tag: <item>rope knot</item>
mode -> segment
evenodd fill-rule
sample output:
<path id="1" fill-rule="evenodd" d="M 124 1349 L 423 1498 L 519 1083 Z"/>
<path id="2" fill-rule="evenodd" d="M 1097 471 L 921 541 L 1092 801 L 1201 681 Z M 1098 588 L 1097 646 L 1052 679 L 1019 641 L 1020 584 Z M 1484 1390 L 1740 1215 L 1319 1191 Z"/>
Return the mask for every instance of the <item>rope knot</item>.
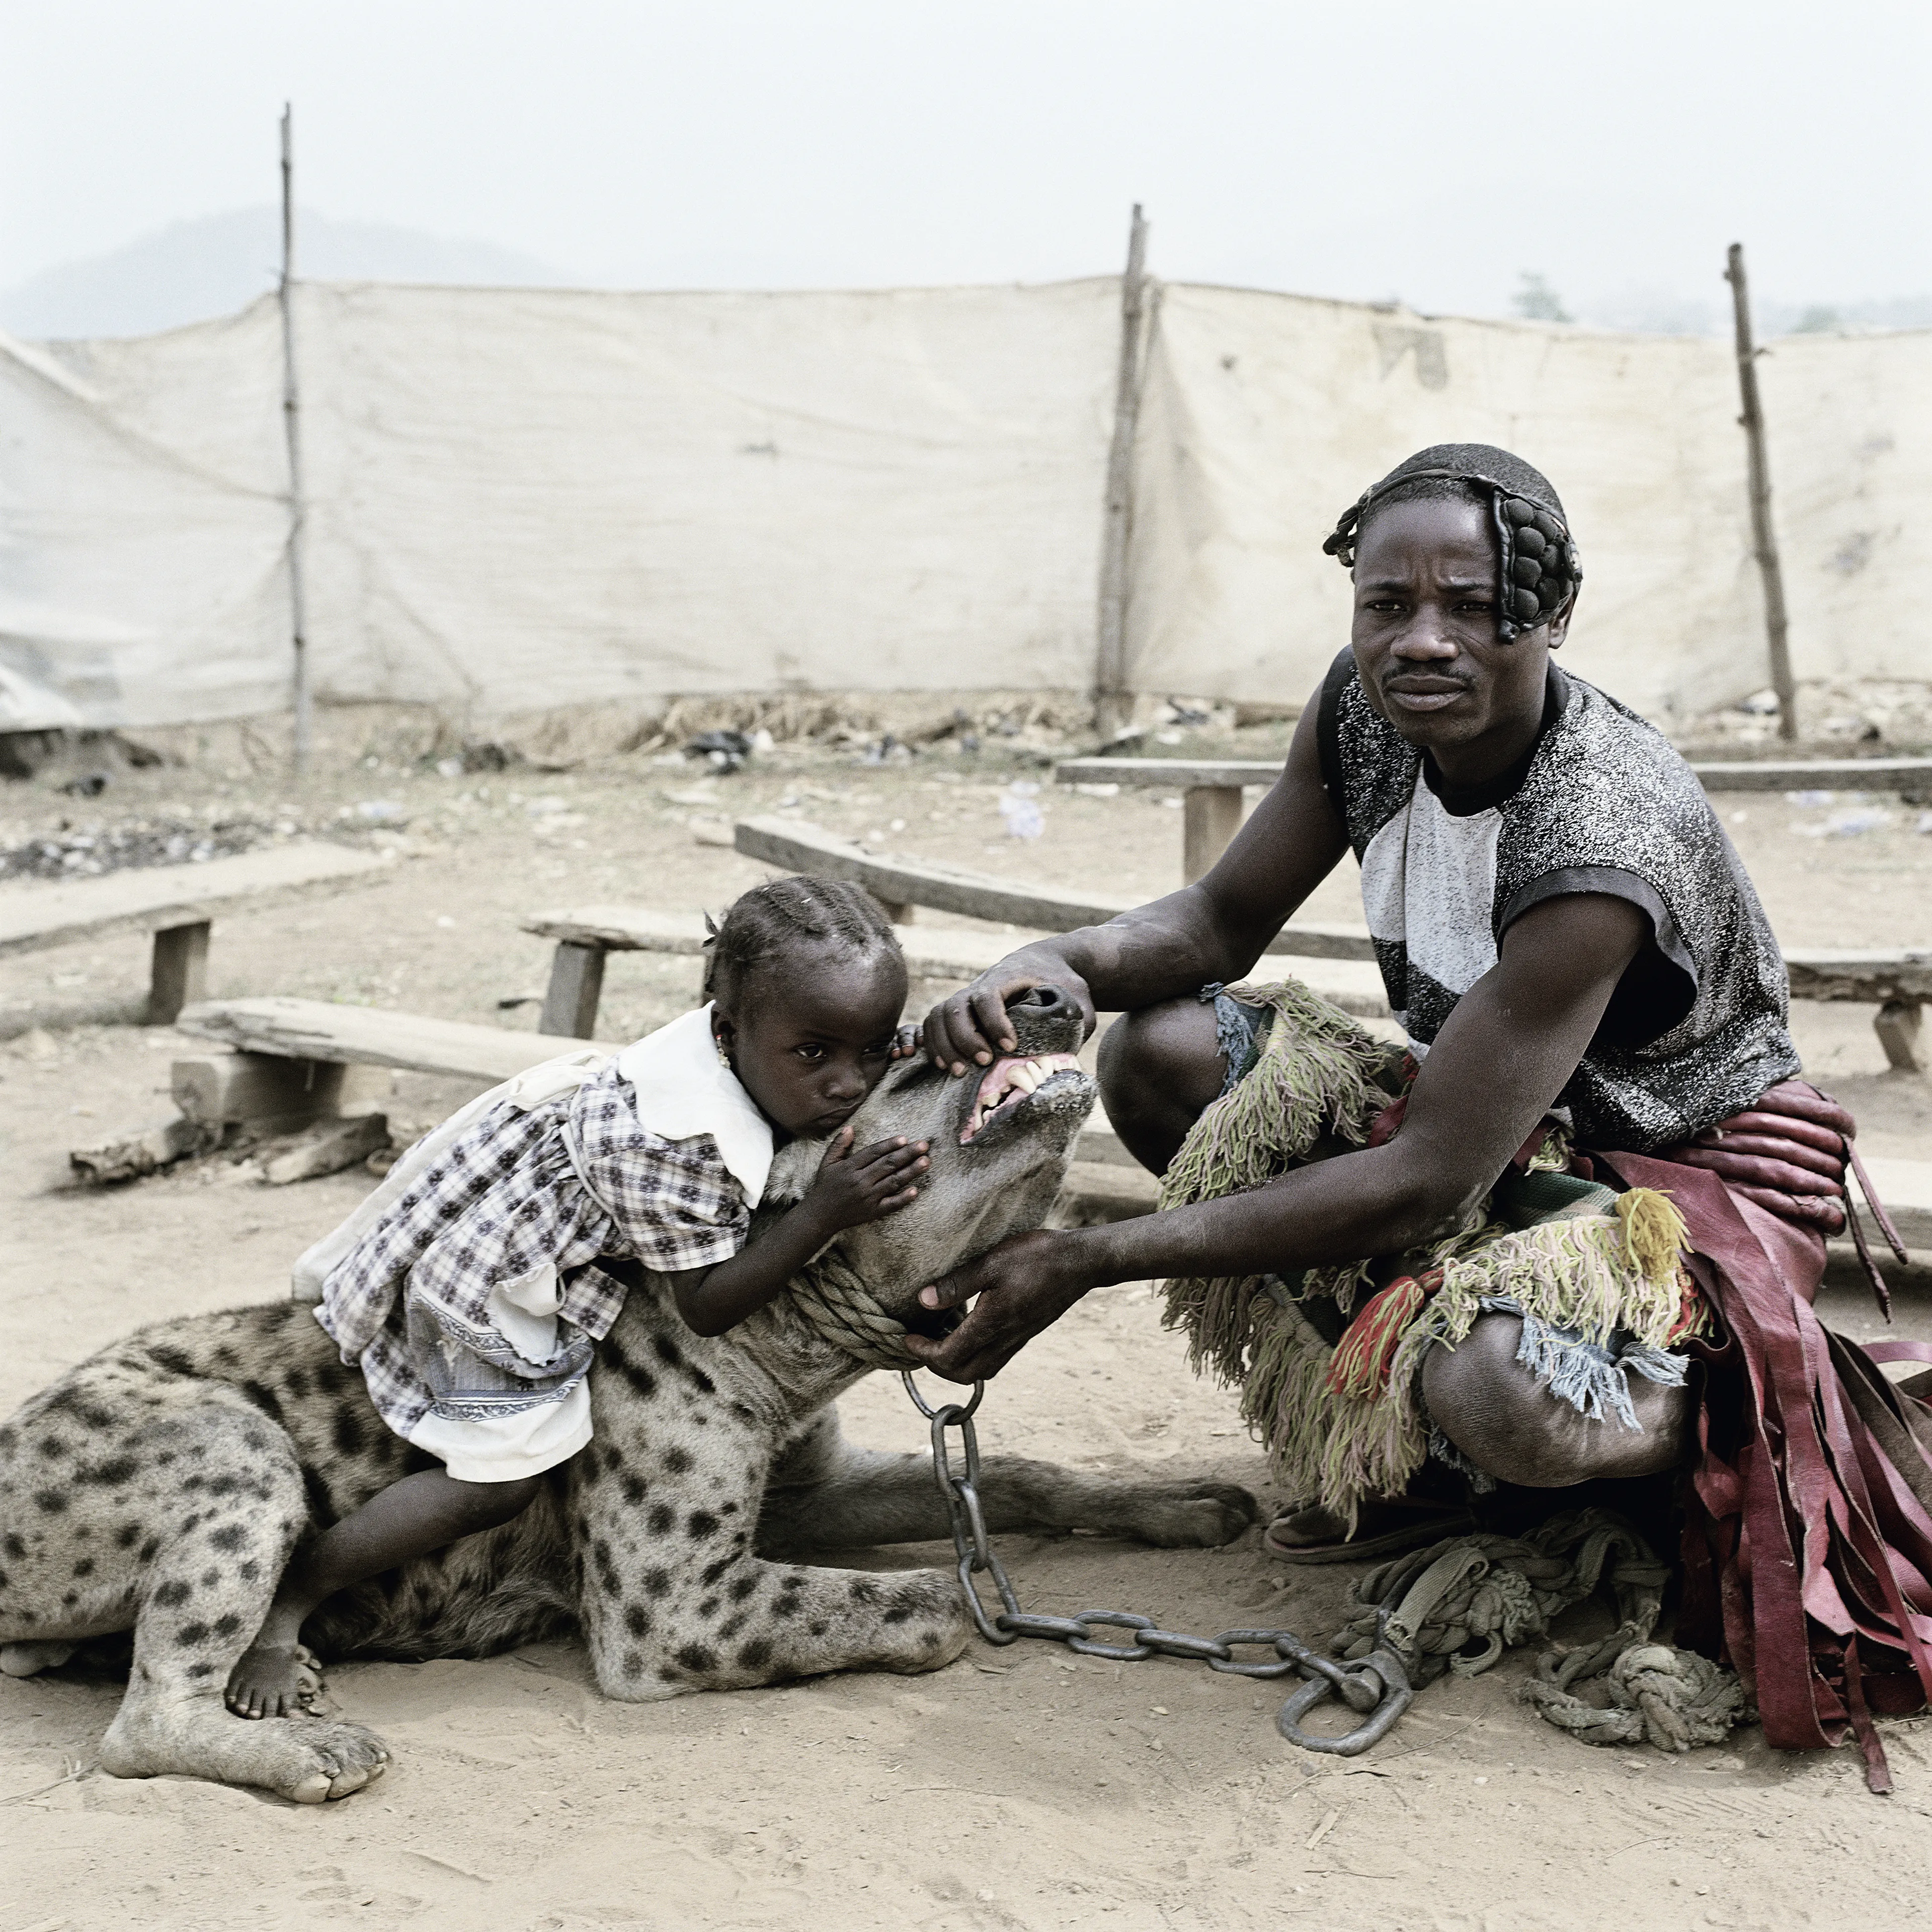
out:
<path id="1" fill-rule="evenodd" d="M 1544 1652 L 1521 1693 L 1546 1720 L 1588 1744 L 1645 1743 L 1672 1753 L 1723 1741 L 1731 1727 L 1753 1717 L 1738 1677 L 1710 1660 L 1654 1640 L 1667 1570 L 1626 1521 L 1594 1509 L 1558 1515 L 1516 1539 L 1488 1534 L 1450 1539 L 1381 1566 L 1356 1586 L 1356 1601 L 1364 1607 L 1335 1637 L 1336 1654 L 1351 1660 L 1366 1655 L 1383 1630 L 1420 1684 L 1448 1670 L 1464 1676 L 1487 1671 L 1508 1648 L 1547 1636 L 1550 1625 L 1562 1612 L 1606 1584 L 1618 1600 L 1618 1628 L 1600 1642 Z"/>

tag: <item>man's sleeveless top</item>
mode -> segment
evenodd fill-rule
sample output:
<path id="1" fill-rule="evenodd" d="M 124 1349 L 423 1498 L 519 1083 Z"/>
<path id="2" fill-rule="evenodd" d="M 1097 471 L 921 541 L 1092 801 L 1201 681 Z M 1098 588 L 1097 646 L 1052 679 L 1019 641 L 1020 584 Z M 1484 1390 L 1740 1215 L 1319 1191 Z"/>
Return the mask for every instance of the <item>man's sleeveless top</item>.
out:
<path id="1" fill-rule="evenodd" d="M 1323 772 L 1361 867 L 1364 910 L 1390 1006 L 1420 1058 L 1466 992 L 1497 962 L 1501 940 L 1513 921 L 1542 899 L 1580 892 L 1604 892 L 1634 902 L 1649 918 L 1653 938 L 1626 971 L 1581 1064 L 1559 1096 L 1583 1144 L 1644 1151 L 1672 1144 L 1734 1113 L 1800 1066 L 1787 1028 L 1788 983 L 1780 952 L 1754 891 L 1695 775 L 1655 729 L 1589 684 L 1551 667 L 1541 736 L 1525 760 L 1487 785 L 1456 790 L 1366 702 L 1350 652 L 1343 652 L 1325 680 L 1318 724 Z"/>

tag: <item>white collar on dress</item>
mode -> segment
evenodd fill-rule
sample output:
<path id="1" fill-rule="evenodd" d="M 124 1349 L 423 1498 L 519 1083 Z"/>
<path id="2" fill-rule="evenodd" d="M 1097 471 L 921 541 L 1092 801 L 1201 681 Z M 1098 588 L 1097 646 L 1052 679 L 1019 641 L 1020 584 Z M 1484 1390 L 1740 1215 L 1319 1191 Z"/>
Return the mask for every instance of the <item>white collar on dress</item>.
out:
<path id="1" fill-rule="evenodd" d="M 712 1005 L 708 1003 L 633 1043 L 617 1055 L 618 1071 L 632 1086 L 637 1115 L 647 1131 L 676 1142 L 709 1133 L 716 1143 L 725 1166 L 743 1190 L 748 1204 L 755 1208 L 763 1196 L 775 1152 L 772 1128 L 718 1051 L 711 1030 Z"/>

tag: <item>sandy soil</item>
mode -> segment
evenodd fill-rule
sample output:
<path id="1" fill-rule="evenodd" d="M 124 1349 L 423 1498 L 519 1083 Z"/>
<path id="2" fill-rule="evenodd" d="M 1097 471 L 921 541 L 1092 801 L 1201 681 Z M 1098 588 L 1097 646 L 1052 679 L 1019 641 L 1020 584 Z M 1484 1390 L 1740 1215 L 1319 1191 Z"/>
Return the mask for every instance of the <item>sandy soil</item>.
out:
<path id="1" fill-rule="evenodd" d="M 601 1700 L 578 1647 L 562 1643 L 478 1664 L 350 1666 L 332 1673 L 338 1700 L 392 1744 L 394 1768 L 366 1793 L 321 1810 L 179 1780 L 122 1783 L 92 1768 L 118 1689 L 65 1673 L 0 1688 L 0 1931 L 304 1925 L 545 1928 L 827 1927 L 1238 1928 L 1298 1922 L 1348 1928 L 1898 1925 L 1921 1922 L 1932 1873 L 1932 1723 L 1887 1726 L 1898 1796 L 1870 1798 L 1849 1756 L 1774 1754 L 1757 1735 L 1684 1759 L 1575 1746 L 1516 1702 L 1521 1656 L 1482 1679 L 1432 1686 L 1388 1742 L 1364 1760 L 1316 1760 L 1274 1735 L 1274 1696 L 1180 1664 L 1106 1664 L 1040 1646 L 983 1648 L 928 1678 L 856 1676 L 634 1709 Z M 986 868 L 1155 893 L 1178 878 L 1180 814 L 1153 798 L 1054 796 L 1037 844 L 1003 838 L 997 794 L 1016 770 L 864 768 L 822 757 L 712 784 L 634 758 L 569 774 L 455 777 L 361 766 L 321 776 L 298 796 L 259 778 L 166 770 L 124 774 L 106 798 L 76 803 L 41 783 L 7 788 L 0 845 L 69 820 L 241 812 L 391 843 L 396 868 L 364 891 L 218 922 L 213 990 L 302 994 L 529 1027 L 547 960 L 518 918 L 574 901 L 720 907 L 760 869 L 693 838 L 693 813 L 795 808 L 832 828 Z M 32 1030 L 0 1046 L 0 1190 L 8 1266 L 0 1322 L 16 1391 L 32 1388 L 139 1322 L 281 1294 L 290 1258 L 353 1204 L 366 1175 L 266 1189 L 214 1160 L 122 1190 L 82 1192 L 65 1184 L 67 1148 L 165 1108 L 169 1060 L 195 1045 L 170 1030 L 95 1026 Z M 1097 1293 L 1016 1363 L 987 1398 L 985 1444 L 1094 1468 L 1214 1472 L 1265 1491 L 1264 1470 L 1222 1394 L 1193 1379 L 1144 1286 Z M 1057 1611 L 1116 1605 L 1201 1631 L 1266 1622 L 1325 1636 L 1353 1573 L 1282 1573 L 1255 1548 L 1168 1553 L 1082 1538 L 1012 1540 L 1004 1553 L 1024 1600 Z M 1932 848 L 1908 811 L 1857 837 L 1802 836 L 1832 813 L 1774 800 L 1727 806 L 1735 836 L 1787 942 L 1877 945 L 1932 938 Z M 1861 1009 L 1800 1010 L 1807 1062 L 1859 1112 L 1874 1151 L 1932 1158 L 1928 1083 L 1888 1074 Z M 0 1024 L 128 998 L 142 980 L 142 946 L 130 940 L 0 962 Z M 602 1030 L 614 1037 L 659 1023 L 694 994 L 693 964 L 632 956 L 612 962 Z M 894 1381 L 874 1377 L 847 1400 L 848 1424 L 862 1441 L 914 1448 L 921 1429 Z M 418 1082 L 391 1103 L 400 1120 L 430 1118 L 448 1099 Z M 367 800 L 398 807 L 378 833 L 338 814 Z M 1337 878 L 1311 912 L 1351 916 L 1352 880 Z M 1847 1299 L 1834 1318 L 1865 1334 L 1874 1319 Z M 1900 1325 L 1932 1334 L 1932 1304 L 1914 1303 Z M 938 1558 L 926 1551 L 880 1552 L 880 1568 Z"/>

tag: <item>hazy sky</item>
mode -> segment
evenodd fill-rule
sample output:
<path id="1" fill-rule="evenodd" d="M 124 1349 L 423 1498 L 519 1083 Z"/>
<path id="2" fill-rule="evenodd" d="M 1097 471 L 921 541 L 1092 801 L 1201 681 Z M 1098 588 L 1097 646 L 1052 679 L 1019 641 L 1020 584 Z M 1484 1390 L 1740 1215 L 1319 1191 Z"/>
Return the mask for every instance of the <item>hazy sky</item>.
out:
<path id="1" fill-rule="evenodd" d="M 1492 314 L 1505 310 L 1520 271 L 1535 270 L 1603 320 L 1634 305 L 1718 304 L 1725 244 L 1744 239 L 1758 288 L 1772 298 L 1836 303 L 1932 292 L 1932 148 L 1925 134 L 1932 8 L 1886 0 L 1618 1 L 978 0 L 951 5 L 903 0 L 0 0 L 0 286 L 188 218 L 273 198 L 276 117 L 285 96 L 296 102 L 302 198 L 326 215 L 482 238 L 541 257 L 592 284 L 652 287 L 920 284 L 1048 279 L 1115 269 L 1131 201 L 1148 205 L 1156 271 L 1167 275 Z"/>

